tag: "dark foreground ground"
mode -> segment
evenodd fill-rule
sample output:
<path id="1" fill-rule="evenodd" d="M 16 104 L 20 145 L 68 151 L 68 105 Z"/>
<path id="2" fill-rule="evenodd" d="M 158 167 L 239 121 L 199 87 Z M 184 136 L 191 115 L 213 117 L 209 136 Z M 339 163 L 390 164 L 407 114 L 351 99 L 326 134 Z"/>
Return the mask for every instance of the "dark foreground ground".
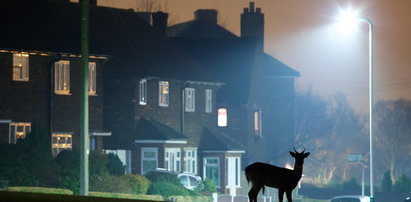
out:
<path id="1" fill-rule="evenodd" d="M 142 200 L 124 199 L 108 198 L 94 197 L 76 196 L 68 195 L 46 194 L 32 193 L 18 192 L 14 192 L 0 191 L 0 201 L 3 202 L 27 202 L 25 201 L 32 202 L 75 202 L 73 201 L 80 202 L 135 202 L 140 201 L 149 202 L 151 201 Z"/>

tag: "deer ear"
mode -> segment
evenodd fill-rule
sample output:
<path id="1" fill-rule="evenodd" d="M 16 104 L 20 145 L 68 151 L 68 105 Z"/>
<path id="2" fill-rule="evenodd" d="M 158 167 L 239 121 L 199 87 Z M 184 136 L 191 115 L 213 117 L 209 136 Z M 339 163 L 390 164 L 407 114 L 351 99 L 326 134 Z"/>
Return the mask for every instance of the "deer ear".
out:
<path id="1" fill-rule="evenodd" d="M 308 152 L 304 154 L 304 158 L 307 158 L 310 154 L 310 152 Z"/>
<path id="2" fill-rule="evenodd" d="M 291 151 L 289 152 L 292 157 L 295 157 L 296 154 L 293 152 Z"/>

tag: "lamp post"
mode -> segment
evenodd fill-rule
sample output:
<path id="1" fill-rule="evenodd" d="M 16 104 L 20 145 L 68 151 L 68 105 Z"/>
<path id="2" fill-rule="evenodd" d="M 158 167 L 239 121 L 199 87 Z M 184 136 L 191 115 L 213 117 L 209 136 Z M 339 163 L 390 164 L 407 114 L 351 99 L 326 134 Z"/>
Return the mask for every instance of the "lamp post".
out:
<path id="1" fill-rule="evenodd" d="M 373 62 L 373 25 L 372 21 L 367 18 L 360 18 L 356 17 L 355 13 L 350 11 L 349 11 L 342 14 L 340 20 L 344 21 L 344 24 L 353 24 L 357 22 L 364 22 L 368 24 L 369 30 L 369 140 L 370 148 L 369 146 L 370 158 L 370 202 L 374 202 L 373 169 L 373 78 L 374 65 Z"/>

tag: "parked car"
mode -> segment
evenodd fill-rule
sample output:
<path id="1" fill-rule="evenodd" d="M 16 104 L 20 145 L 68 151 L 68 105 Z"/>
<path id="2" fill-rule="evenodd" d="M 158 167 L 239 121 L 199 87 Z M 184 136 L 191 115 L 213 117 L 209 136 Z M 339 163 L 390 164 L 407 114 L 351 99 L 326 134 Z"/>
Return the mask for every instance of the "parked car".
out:
<path id="1" fill-rule="evenodd" d="M 348 195 L 344 196 L 337 196 L 331 199 L 331 202 L 370 202 L 370 197 L 368 196 L 352 195 Z"/>
<path id="2" fill-rule="evenodd" d="M 183 172 L 182 173 L 178 172 L 169 171 L 163 168 L 157 168 L 154 170 L 150 171 L 145 175 L 149 175 L 154 172 L 157 173 L 161 173 L 167 175 L 176 175 L 176 176 L 184 187 L 188 189 L 193 190 L 197 189 L 198 190 L 202 190 L 204 187 L 203 181 L 202 181 L 201 177 L 191 173 L 187 173 Z"/>

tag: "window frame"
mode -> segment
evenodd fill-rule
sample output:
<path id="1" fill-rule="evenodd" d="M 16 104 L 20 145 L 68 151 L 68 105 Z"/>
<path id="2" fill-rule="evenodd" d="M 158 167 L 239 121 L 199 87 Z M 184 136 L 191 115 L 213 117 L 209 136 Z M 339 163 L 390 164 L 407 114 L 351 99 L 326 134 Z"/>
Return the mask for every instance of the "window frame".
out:
<path id="1" fill-rule="evenodd" d="M 175 171 L 179 172 L 182 170 L 181 165 L 181 149 L 179 148 L 165 148 L 164 153 L 165 151 L 164 158 L 164 164 L 165 169 L 171 171 Z M 174 159 L 171 159 L 171 153 L 173 153 L 174 157 Z M 173 162 L 170 161 L 174 160 L 173 161 Z"/>
<path id="2" fill-rule="evenodd" d="M 140 162 L 141 168 L 140 167 L 141 175 L 142 175 L 151 170 L 148 170 L 144 171 L 144 162 L 147 161 L 155 161 L 155 170 L 158 166 L 158 148 L 156 147 L 142 147 L 141 150 L 141 158 Z M 144 156 L 145 152 L 154 152 L 154 157 L 146 157 Z"/>
<path id="3" fill-rule="evenodd" d="M 142 105 L 146 105 L 147 103 L 147 79 L 141 79 L 139 82 L 139 104 Z"/>
<path id="4" fill-rule="evenodd" d="M 168 107 L 169 105 L 169 82 L 167 81 L 159 81 L 159 106 L 162 107 Z"/>
<path id="5" fill-rule="evenodd" d="M 195 88 L 185 88 L 184 91 L 185 100 L 184 106 L 185 104 L 185 112 L 195 112 Z"/>
<path id="6" fill-rule="evenodd" d="M 29 54 L 27 53 L 13 53 L 12 57 L 13 57 L 12 79 L 14 81 L 29 81 Z"/>
<path id="7" fill-rule="evenodd" d="M 66 60 L 59 60 L 54 63 L 54 93 L 60 95 L 70 95 L 70 61 Z M 63 88 L 66 84 L 67 88 Z M 62 78 L 62 82 L 61 80 Z"/>
<path id="8" fill-rule="evenodd" d="M 213 107 L 212 98 L 212 90 L 210 89 L 205 89 L 205 112 L 208 113 L 212 113 L 212 105 Z"/>
<path id="9" fill-rule="evenodd" d="M 220 158 L 218 157 L 204 157 L 203 162 L 203 179 L 209 179 L 213 181 L 213 179 L 207 177 L 207 168 L 217 168 L 217 183 L 215 183 L 216 187 L 219 188 L 220 188 L 220 174 L 221 176 L 220 169 Z M 207 163 L 207 160 L 217 160 L 217 163 Z"/>
<path id="10" fill-rule="evenodd" d="M 51 147 L 53 156 L 57 156 L 60 152 L 66 150 L 70 150 L 72 149 L 73 139 L 73 135 L 72 133 L 62 132 L 53 132 L 51 136 Z M 63 142 L 59 142 L 60 138 L 64 138 L 65 141 Z M 57 138 L 57 142 L 55 142 L 55 138 Z M 68 140 L 70 141 L 67 141 Z"/>
<path id="11" fill-rule="evenodd" d="M 197 148 L 184 148 L 184 164 L 183 171 L 186 172 L 190 173 L 197 174 Z"/>
<path id="12" fill-rule="evenodd" d="M 88 94 L 91 95 L 97 95 L 97 63 L 95 62 L 89 62 L 88 69 Z M 91 68 L 94 67 L 93 69 Z"/>
<path id="13" fill-rule="evenodd" d="M 19 139 L 24 139 L 31 131 L 31 122 L 11 122 L 9 125 L 9 144 L 16 144 L 18 140 Z M 23 127 L 23 131 L 21 132 L 18 131 L 18 127 Z M 19 138 L 18 139 L 17 136 L 18 133 L 22 133 Z M 12 137 L 13 136 L 15 137 Z"/>
<path id="14" fill-rule="evenodd" d="M 217 123 L 218 127 L 227 127 L 228 123 L 228 109 L 223 107 L 222 108 L 218 108 L 217 112 L 218 110 Z"/>

